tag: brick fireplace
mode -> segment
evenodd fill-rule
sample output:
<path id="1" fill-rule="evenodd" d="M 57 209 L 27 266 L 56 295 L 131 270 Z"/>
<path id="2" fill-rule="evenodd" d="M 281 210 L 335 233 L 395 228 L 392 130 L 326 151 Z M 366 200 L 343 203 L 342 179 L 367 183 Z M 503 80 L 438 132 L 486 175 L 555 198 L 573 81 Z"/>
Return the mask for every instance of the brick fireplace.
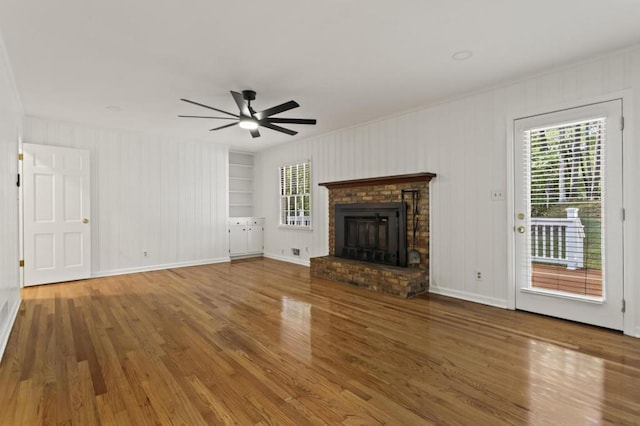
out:
<path id="1" fill-rule="evenodd" d="M 376 291 L 408 298 L 427 291 L 429 272 L 429 181 L 437 175 L 431 173 L 401 175 L 322 183 L 329 191 L 329 256 L 311 258 L 311 275 L 318 277 L 343 282 Z M 421 256 L 419 262 L 407 267 L 407 252 L 413 248 L 413 216 L 412 191 L 418 194 L 415 248 Z"/>

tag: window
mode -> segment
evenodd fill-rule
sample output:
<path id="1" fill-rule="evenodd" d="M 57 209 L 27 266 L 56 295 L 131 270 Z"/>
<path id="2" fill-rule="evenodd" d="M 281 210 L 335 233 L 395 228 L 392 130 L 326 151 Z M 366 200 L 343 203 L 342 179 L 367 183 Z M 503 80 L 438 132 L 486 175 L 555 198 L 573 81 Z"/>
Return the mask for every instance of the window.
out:
<path id="1" fill-rule="evenodd" d="M 304 163 L 285 166 L 280 167 L 280 225 L 304 228 L 311 228 L 310 204 L 311 182 L 311 163 L 308 161 Z"/>
<path id="2" fill-rule="evenodd" d="M 606 162 L 607 142 L 607 118 L 595 116 L 589 118 L 561 121 L 523 128 L 523 170 L 525 178 L 522 190 L 523 202 L 529 206 L 529 244 L 532 276 L 531 287 L 597 297 L 603 297 L 603 263 L 605 228 L 604 213 Z"/>

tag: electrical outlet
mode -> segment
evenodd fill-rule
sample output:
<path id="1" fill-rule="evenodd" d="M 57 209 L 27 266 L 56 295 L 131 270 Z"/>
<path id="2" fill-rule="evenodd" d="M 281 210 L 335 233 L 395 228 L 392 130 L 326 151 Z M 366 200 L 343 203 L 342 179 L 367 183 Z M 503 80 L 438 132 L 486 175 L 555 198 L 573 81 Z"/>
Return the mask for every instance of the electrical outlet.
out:
<path id="1" fill-rule="evenodd" d="M 491 193 L 491 200 L 494 201 L 504 201 L 505 197 L 504 196 L 504 191 L 499 189 L 495 190 L 492 190 Z"/>
<path id="2" fill-rule="evenodd" d="M 146 257 L 148 256 L 148 251 L 144 250 L 146 251 L 143 251 L 143 256 Z"/>
<path id="3" fill-rule="evenodd" d="M 292 249 L 292 254 L 295 256 L 299 256 L 300 254 L 300 249 L 298 248 L 292 248 L 291 251 Z"/>
<path id="4" fill-rule="evenodd" d="M 482 272 L 480 271 L 476 271 L 476 280 L 478 281 L 482 281 Z"/>

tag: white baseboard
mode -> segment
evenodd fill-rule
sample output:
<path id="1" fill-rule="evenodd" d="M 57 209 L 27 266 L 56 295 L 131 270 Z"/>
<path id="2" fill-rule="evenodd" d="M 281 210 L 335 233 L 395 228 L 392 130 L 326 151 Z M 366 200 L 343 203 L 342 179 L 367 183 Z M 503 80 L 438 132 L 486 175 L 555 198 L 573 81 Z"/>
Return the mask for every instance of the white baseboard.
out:
<path id="1" fill-rule="evenodd" d="M 231 255 L 230 258 L 231 261 L 236 260 L 249 259 L 254 258 L 258 258 L 263 257 L 263 254 L 261 253 L 252 253 L 254 254 L 238 255 Z"/>
<path id="2" fill-rule="evenodd" d="M 507 309 L 507 301 L 505 300 L 479 295 L 462 291 L 449 289 L 445 288 L 441 288 L 436 286 L 430 286 L 429 293 L 437 294 L 456 298 L 473 302 L 496 307 L 500 308 Z"/>
<path id="3" fill-rule="evenodd" d="M 11 332 L 18 314 L 21 301 L 20 297 L 15 304 L 11 308 L 8 316 L 9 320 L 6 324 L 3 330 L 0 330 L 0 361 L 1 363 Z"/>
<path id="4" fill-rule="evenodd" d="M 265 253 L 264 252 L 263 257 L 275 260 L 296 264 L 303 266 L 310 267 L 310 261 L 308 260 L 297 259 L 289 257 L 271 254 Z"/>
<path id="5" fill-rule="evenodd" d="M 223 257 L 221 258 L 207 259 L 203 260 L 172 263 L 130 268 L 126 268 L 108 271 L 102 271 L 93 273 L 91 277 L 95 278 L 136 273 L 160 270 L 196 266 L 219 263 L 230 262 L 230 257 Z"/>

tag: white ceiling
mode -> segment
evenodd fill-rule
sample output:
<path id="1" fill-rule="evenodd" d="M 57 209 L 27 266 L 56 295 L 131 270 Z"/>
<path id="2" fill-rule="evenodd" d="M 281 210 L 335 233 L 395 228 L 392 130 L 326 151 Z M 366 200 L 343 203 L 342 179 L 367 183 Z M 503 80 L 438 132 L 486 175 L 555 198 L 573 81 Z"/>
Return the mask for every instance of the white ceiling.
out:
<path id="1" fill-rule="evenodd" d="M 640 1 L 634 0 L 339 0 L 306 1 L 298 0 L 244 1 L 180 0 L 0 0 L 0 26 L 27 115 L 223 143 L 244 150 L 258 150 L 287 141 L 305 138 L 419 107 L 447 98 L 640 42 Z M 293 99 L 302 106 L 280 116 L 318 119 L 318 126 L 289 125 L 300 133 L 293 137 L 264 129 L 261 138 L 252 139 L 247 131 L 234 127 L 210 133 L 208 129 L 228 122 L 179 118 L 178 114 L 209 115 L 214 112 L 178 101 L 183 97 L 232 112 L 238 112 L 228 90 L 254 89 L 258 94 L 253 106 L 257 111 Z M 470 49 L 475 55 L 467 61 L 452 61 L 452 53 Z M 106 106 L 118 106 L 122 111 L 110 111 Z"/>

